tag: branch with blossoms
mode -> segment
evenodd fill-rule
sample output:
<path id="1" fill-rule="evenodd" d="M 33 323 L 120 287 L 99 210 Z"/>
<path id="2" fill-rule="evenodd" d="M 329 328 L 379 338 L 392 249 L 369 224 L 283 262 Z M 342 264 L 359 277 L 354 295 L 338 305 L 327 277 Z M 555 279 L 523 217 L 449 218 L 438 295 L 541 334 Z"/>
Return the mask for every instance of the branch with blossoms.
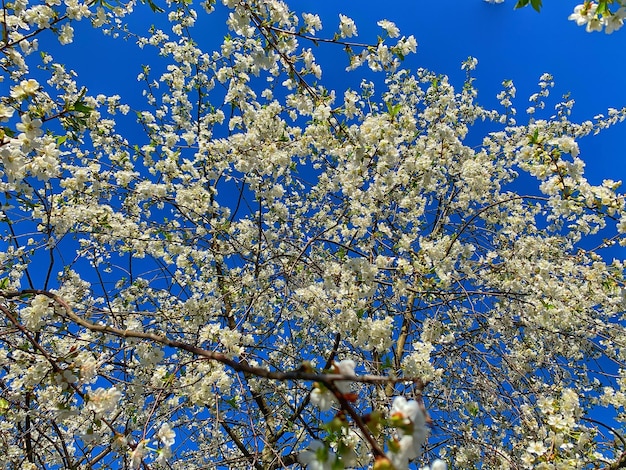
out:
<path id="1" fill-rule="evenodd" d="M 585 26 L 586 32 L 600 32 L 604 30 L 605 34 L 610 34 L 622 28 L 626 17 L 626 8 L 621 0 L 602 0 L 597 3 L 588 0 L 581 4 L 577 5 L 568 19 L 575 22 L 579 26 Z M 617 8 L 611 8 L 610 4 L 617 4 Z"/>
<path id="2" fill-rule="evenodd" d="M 305 364 L 301 369 L 287 372 L 271 371 L 263 368 L 250 366 L 246 361 L 236 361 L 222 353 L 211 351 L 179 341 L 172 340 L 164 336 L 153 333 L 117 328 L 113 326 L 93 323 L 80 317 L 73 310 L 65 301 L 53 292 L 34 289 L 25 289 L 20 291 L 0 291 L 0 297 L 7 299 L 21 298 L 39 295 L 47 297 L 63 308 L 64 314 L 68 320 L 91 331 L 116 336 L 122 338 L 131 338 L 149 340 L 162 345 L 184 350 L 200 357 L 219 362 L 238 372 L 243 372 L 267 379 L 281 381 L 300 380 L 323 383 L 325 385 L 332 387 L 335 382 L 344 381 L 371 384 L 384 384 L 390 382 L 410 382 L 416 385 L 421 391 L 426 385 L 420 378 L 394 378 L 372 375 L 362 375 L 358 376 L 353 373 L 340 373 L 320 374 L 312 372 Z"/>
<path id="3" fill-rule="evenodd" d="M 92 322 L 79 316 L 65 300 L 53 292 L 34 289 L 26 289 L 18 291 L 0 291 L 0 297 L 9 302 L 14 299 L 25 300 L 43 305 L 41 299 L 46 298 L 62 308 L 54 310 L 67 320 L 92 332 L 127 339 L 145 340 L 157 344 L 188 352 L 197 357 L 220 363 L 247 376 L 282 382 L 291 381 L 314 382 L 309 401 L 323 411 L 329 410 L 334 402 L 338 405 L 338 412 L 328 425 L 328 430 L 339 431 L 350 426 L 346 417 L 351 419 L 359 434 L 369 447 L 374 457 L 374 467 L 378 470 L 390 470 L 407 467 L 409 461 L 419 456 L 428 434 L 429 418 L 422 401 L 407 400 L 403 397 L 395 397 L 388 419 L 381 410 L 374 410 L 366 415 L 361 415 L 352 404 L 359 398 L 350 391 L 350 383 L 376 385 L 391 385 L 397 383 L 412 384 L 420 395 L 429 382 L 417 377 L 392 377 L 367 374 L 358 376 L 355 372 L 356 365 L 353 360 L 332 361 L 329 370 L 319 374 L 306 362 L 299 369 L 290 371 L 277 371 L 253 366 L 244 358 L 237 360 L 222 353 L 205 349 L 155 333 L 118 328 L 114 326 Z M 322 441 L 314 441 L 310 450 L 303 453 L 297 458 L 302 464 L 310 464 L 313 460 L 323 458 L 333 463 L 340 458 L 348 465 L 355 460 L 352 449 L 343 447 L 337 456 Z M 39 343 L 35 334 L 19 322 L 8 306 L 0 305 L 0 310 L 9 320 L 48 361 L 57 374 L 64 377 L 65 371 L 57 362 Z M 388 450 L 377 440 L 383 428 L 395 429 L 397 434 L 386 441 Z M 84 393 L 72 380 L 68 379 L 69 386 L 87 403 L 100 399 Z M 140 462 L 146 451 L 144 440 L 134 445 L 132 458 Z M 100 417 L 117 438 L 124 438 L 115 428 L 112 422 Z M 114 396 L 103 399 L 117 401 L 121 393 L 113 388 Z M 99 389 L 103 398 L 109 392 Z M 225 431 L 230 435 L 228 425 L 223 423 Z M 255 460 L 250 453 L 250 461 Z M 287 461 L 294 459 L 287 456 Z"/>
<path id="4" fill-rule="evenodd" d="M 84 393 L 69 374 L 68 376 L 66 369 L 62 368 L 56 359 L 50 355 L 46 349 L 39 344 L 38 335 L 30 331 L 20 323 L 11 310 L 4 305 L 0 305 L 0 311 L 18 331 L 22 333 L 27 340 L 37 352 L 43 356 L 57 376 L 57 380 L 64 383 L 86 403 L 90 403 L 87 407 L 93 412 L 95 417 L 107 427 L 114 436 L 112 440 L 124 440 L 123 434 L 116 430 L 114 424 L 115 419 L 109 419 L 102 415 L 103 409 L 98 403 L 102 398 L 106 401 L 116 401 L 120 396 L 119 390 L 113 388 L 106 391 L 100 387 L 94 393 L 90 390 Z M 25 444 L 29 460 L 34 460 L 33 440 L 31 428 L 33 425 L 28 417 L 26 421 Z M 108 447 L 91 459 L 84 459 L 84 463 L 90 467 L 95 465 L 112 451 L 111 447 Z M 71 458 L 64 443 L 63 453 L 69 469 L 74 466 L 69 464 Z M 61 436 L 56 423 L 52 421 L 53 426 Z"/>
<path id="5" fill-rule="evenodd" d="M 281 37 L 298 38 L 308 41 L 314 44 L 325 43 L 344 47 L 350 62 L 348 69 L 354 69 L 367 62 L 372 70 L 395 70 L 408 54 L 415 53 L 417 44 L 414 36 L 400 38 L 395 46 L 389 47 L 384 43 L 385 38 L 379 36 L 376 44 L 363 43 L 344 40 L 350 37 L 357 36 L 357 28 L 352 19 L 340 14 L 340 31 L 331 38 L 320 38 L 313 35 L 322 27 L 320 18 L 316 15 L 308 14 L 303 15 L 306 24 L 297 31 L 286 30 L 266 20 L 246 2 L 239 3 L 249 14 L 253 24 L 269 48 L 275 51 L 279 56 L 290 77 L 295 77 L 299 87 L 305 91 L 313 101 L 316 107 L 328 107 L 326 119 L 330 126 L 337 132 L 345 136 L 349 136 L 345 125 L 341 123 L 337 117 L 339 113 L 327 106 L 328 97 L 319 91 L 305 79 L 305 74 L 312 73 L 319 79 L 321 75 L 321 68 L 313 62 L 309 63 L 305 60 L 305 69 L 297 70 L 295 58 L 283 50 L 280 43 Z M 385 32 L 387 38 L 398 38 L 399 30 L 392 21 L 382 20 L 377 23 Z M 360 53 L 356 54 L 353 49 L 362 49 Z M 392 54 L 386 54 L 388 48 Z"/>
<path id="6" fill-rule="evenodd" d="M 570 15 L 568 19 L 575 22 L 579 26 L 583 26 L 588 33 L 603 31 L 608 35 L 620 29 L 624 26 L 624 20 L 626 17 L 626 9 L 621 1 L 609 0 L 602 0 L 598 3 L 587 0 L 574 8 L 574 12 Z M 613 3 L 617 3 L 618 9 L 612 9 L 608 6 Z"/>
<path id="7" fill-rule="evenodd" d="M 598 1 L 586 0 L 582 3 L 577 5 L 568 19 L 575 22 L 579 26 L 584 26 L 587 32 L 604 32 L 609 35 L 622 28 L 626 17 L 626 3 L 622 0 L 600 0 Z M 515 6 L 516 9 L 530 6 L 539 13 L 542 7 L 542 0 L 518 0 Z M 503 3 L 505 0 L 483 0 L 489 3 Z"/>

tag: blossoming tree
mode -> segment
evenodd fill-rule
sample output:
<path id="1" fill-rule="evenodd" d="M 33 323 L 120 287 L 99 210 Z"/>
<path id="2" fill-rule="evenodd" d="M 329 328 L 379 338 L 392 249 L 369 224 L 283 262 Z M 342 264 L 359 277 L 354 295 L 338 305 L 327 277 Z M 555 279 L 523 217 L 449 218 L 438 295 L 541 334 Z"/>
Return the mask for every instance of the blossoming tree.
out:
<path id="1" fill-rule="evenodd" d="M 463 63 L 468 78 L 456 90 L 446 77 L 422 69 L 410 74 L 400 64 L 417 47 L 413 36 L 402 36 L 394 24 L 382 19 L 380 38 L 372 44 L 358 42 L 355 22 L 341 14 L 336 30 L 325 31 L 317 14 L 293 11 L 281 0 L 125 3 L 17 0 L 3 3 L 0 110 L 1 205 L 0 220 L 0 465 L 6 469 L 177 468 L 406 468 L 428 464 L 434 468 L 625 468 L 626 441 L 615 423 L 624 418 L 624 264 L 611 258 L 609 248 L 625 242 L 626 212 L 618 181 L 592 185 L 585 178 L 576 140 L 624 119 L 624 111 L 609 110 L 608 117 L 579 123 L 569 121 L 572 102 L 561 103 L 550 120 L 539 117 L 552 85 L 550 75 L 542 76 L 527 123 L 516 125 L 512 82 L 504 82 L 499 111 L 479 106 L 471 76 L 476 60 Z M 161 54 L 156 69 L 137 67 L 146 103 L 135 112 L 139 127 L 125 126 L 131 108 L 117 96 L 91 95 L 70 68 L 52 57 L 61 46 L 47 43 L 55 35 L 61 45 L 77 40 L 86 23 Z M 357 89 L 327 89 L 312 45 L 345 50 L 349 70 L 366 78 Z M 193 26 L 209 14 L 227 17 L 223 43 L 215 50 L 201 48 L 204 31 Z M 142 31 L 130 20 L 149 11 L 163 27 Z M 489 121 L 492 131 L 477 139 L 476 121 Z"/>

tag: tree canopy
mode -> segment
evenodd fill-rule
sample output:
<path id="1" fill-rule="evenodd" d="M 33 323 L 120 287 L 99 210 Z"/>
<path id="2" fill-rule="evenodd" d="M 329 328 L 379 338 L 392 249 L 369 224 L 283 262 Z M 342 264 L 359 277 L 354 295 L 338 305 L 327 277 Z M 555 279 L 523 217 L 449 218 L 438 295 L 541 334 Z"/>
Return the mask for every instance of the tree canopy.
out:
<path id="1" fill-rule="evenodd" d="M 17 0 L 3 3 L 1 55 L 0 138 L 0 466 L 9 469 L 315 469 L 500 468 L 581 469 L 626 467 L 626 438 L 618 426 L 626 417 L 624 260 L 612 258 L 610 247 L 626 245 L 626 206 L 619 182 L 607 179 L 597 186 L 587 181 L 577 141 L 624 120 L 626 110 L 613 109 L 591 121 L 571 122 L 571 99 L 544 113 L 553 84 L 551 75 L 542 75 L 525 123 L 516 122 L 514 83 L 504 81 L 497 110 L 481 107 L 473 82 L 474 58 L 465 61 L 466 80 L 456 85 L 436 71 L 403 69 L 403 59 L 416 51 L 416 38 L 402 34 L 393 22 L 381 19 L 379 38 L 361 43 L 356 23 L 346 15 L 324 28 L 319 16 L 278 0 L 103 2 Z M 108 35 L 139 44 L 149 63 L 137 58 L 138 85 L 143 89 L 144 103 L 131 106 L 116 95 L 92 94 L 69 65 L 54 59 L 61 46 L 81 39 L 88 24 Z M 333 65 L 363 78 L 359 87 L 327 87 L 316 54 L 320 48 L 332 48 L 346 57 Z M 215 18 L 209 36 L 223 38 L 217 48 L 207 44 L 207 18 Z M 153 17 L 152 28 L 133 19 Z"/>

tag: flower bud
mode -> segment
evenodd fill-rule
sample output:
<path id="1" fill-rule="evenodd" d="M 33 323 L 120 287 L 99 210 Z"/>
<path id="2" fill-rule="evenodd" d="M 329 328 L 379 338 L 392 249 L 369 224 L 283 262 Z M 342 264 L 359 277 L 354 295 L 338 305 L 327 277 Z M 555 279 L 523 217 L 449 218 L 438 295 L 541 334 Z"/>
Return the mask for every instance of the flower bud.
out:
<path id="1" fill-rule="evenodd" d="M 372 433 L 377 434 L 380 432 L 383 419 L 382 413 L 378 410 L 373 410 L 372 413 L 368 414 L 363 417 L 364 422 Z"/>
<path id="2" fill-rule="evenodd" d="M 397 438 L 393 438 L 388 441 L 388 447 L 390 451 L 391 452 L 395 454 L 395 453 L 399 453 L 401 450 L 401 446 L 400 442 Z"/>
<path id="3" fill-rule="evenodd" d="M 387 457 L 383 456 L 378 456 L 375 460 L 373 468 L 373 470 L 394 470 L 394 467 L 392 463 Z"/>
<path id="4" fill-rule="evenodd" d="M 340 410 L 330 422 L 328 426 L 331 431 L 339 431 L 343 428 L 348 426 L 347 420 L 344 412 Z"/>

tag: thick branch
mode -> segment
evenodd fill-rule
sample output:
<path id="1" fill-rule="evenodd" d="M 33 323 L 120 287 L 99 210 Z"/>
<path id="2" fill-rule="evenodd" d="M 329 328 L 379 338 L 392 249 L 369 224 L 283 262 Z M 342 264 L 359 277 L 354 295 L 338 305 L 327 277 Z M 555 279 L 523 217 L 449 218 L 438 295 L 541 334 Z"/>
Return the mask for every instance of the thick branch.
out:
<path id="1" fill-rule="evenodd" d="M 92 323 L 76 314 L 72 309 L 60 296 L 48 291 L 33 289 L 26 289 L 19 291 L 0 291 L 0 296 L 9 299 L 33 295 L 45 295 L 61 306 L 65 312 L 64 316 L 76 324 L 93 331 L 123 338 L 131 338 L 148 340 L 166 346 L 186 351 L 199 357 L 218 362 L 236 371 L 276 381 L 292 381 L 297 380 L 322 383 L 326 385 L 339 381 L 345 381 L 374 384 L 393 382 L 413 382 L 420 390 L 425 386 L 424 382 L 419 378 L 391 378 L 386 376 L 370 375 L 364 375 L 324 374 L 308 372 L 302 369 L 283 372 L 279 371 L 272 371 L 264 368 L 251 366 L 246 360 L 235 360 L 221 353 L 204 349 L 184 342 L 170 339 L 164 336 L 153 333 L 117 328 L 109 325 Z"/>

